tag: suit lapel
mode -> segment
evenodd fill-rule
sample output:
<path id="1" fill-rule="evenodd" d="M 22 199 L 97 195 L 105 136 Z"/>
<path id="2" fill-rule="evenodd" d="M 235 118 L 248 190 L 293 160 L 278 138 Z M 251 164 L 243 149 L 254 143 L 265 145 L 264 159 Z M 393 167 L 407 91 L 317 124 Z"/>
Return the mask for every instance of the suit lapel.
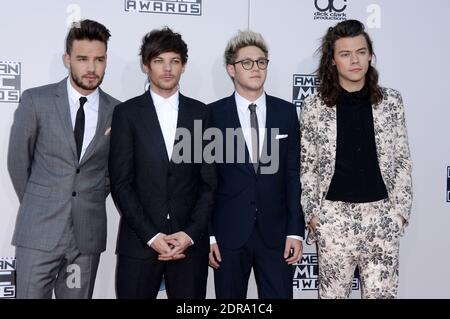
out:
<path id="1" fill-rule="evenodd" d="M 281 126 L 278 119 L 278 115 L 276 111 L 276 108 L 272 99 L 272 97 L 266 94 L 266 121 L 265 128 L 266 130 L 263 142 L 263 154 L 266 156 L 271 156 L 268 158 L 273 158 L 271 152 L 272 133 L 271 130 L 277 128 L 278 130 Z M 270 165 L 270 161 L 269 163 L 264 163 L 264 166 Z M 275 156 L 279 156 L 279 154 L 274 154 Z"/>
<path id="2" fill-rule="evenodd" d="M 177 122 L 177 133 L 179 128 L 187 129 L 189 130 L 191 134 L 191 138 L 194 138 L 193 123 L 194 116 L 191 114 L 185 98 L 180 92 L 179 95 L 179 104 Z M 172 161 L 173 153 L 175 149 L 175 144 L 177 144 L 179 140 L 177 139 L 177 135 L 175 135 L 175 139 L 173 142 L 172 154 L 169 160 L 172 165 Z M 190 143 L 190 147 L 193 147 L 193 144 Z M 190 151 L 194 152 L 194 148 Z M 193 152 L 192 155 L 193 157 Z"/>
<path id="3" fill-rule="evenodd" d="M 113 110 L 113 108 L 109 107 L 108 101 L 106 99 L 103 91 L 99 89 L 99 110 L 96 129 L 95 135 L 89 144 L 83 156 L 80 161 L 80 166 L 85 162 L 91 157 L 94 152 L 96 146 L 101 138 L 104 134 L 106 130 L 106 126 L 109 118 L 110 118 L 110 114 Z"/>
<path id="4" fill-rule="evenodd" d="M 163 134 L 152 98 L 150 92 L 146 91 L 141 97 L 140 113 L 141 115 L 140 117 L 141 123 L 147 133 L 149 137 L 149 147 L 155 148 L 158 154 L 160 155 L 162 162 L 168 166 L 169 160 Z"/>
<path id="5" fill-rule="evenodd" d="M 329 185 L 334 174 L 335 168 L 336 155 L 337 141 L 337 118 L 336 105 L 332 107 L 329 107 L 324 104 L 320 102 L 319 108 L 323 110 L 321 113 L 322 119 L 319 118 L 319 125 L 323 125 L 322 129 L 325 133 L 325 147 L 330 151 L 326 153 L 327 158 L 319 159 L 322 160 L 326 160 L 329 164 L 331 171 L 325 174 L 325 178 L 324 185 Z"/>
<path id="6" fill-rule="evenodd" d="M 58 85 L 55 97 L 55 107 L 60 118 L 63 126 L 63 130 L 69 145 L 72 150 L 73 154 L 74 165 L 76 165 L 77 159 L 77 152 L 72 123 L 70 111 L 70 105 L 68 100 L 67 87 L 67 78 L 63 79 Z"/>
<path id="7" fill-rule="evenodd" d="M 386 170 L 384 166 L 385 162 L 385 152 L 382 147 L 387 142 L 392 144 L 392 140 L 387 135 L 387 129 L 385 121 L 385 116 L 388 112 L 385 112 L 383 106 L 384 106 L 383 101 L 381 103 L 373 106 L 372 111 L 374 127 L 375 142 L 376 146 L 377 156 L 378 162 L 382 176 L 383 180 L 386 181 L 388 180 L 385 175 Z M 386 186 L 387 185 L 385 181 Z"/>
<path id="8" fill-rule="evenodd" d="M 237 134 L 237 138 L 233 141 L 234 157 L 234 162 L 238 167 L 242 167 L 251 174 L 256 175 L 253 165 L 250 161 L 249 150 L 242 131 L 242 128 L 239 117 L 235 98 L 234 94 L 229 97 L 228 106 L 227 104 L 226 109 L 228 116 L 227 120 L 228 122 L 227 128 L 231 128 L 235 129 Z M 240 158 L 238 151 L 238 141 L 242 141 L 244 144 L 244 148 L 245 152 L 244 156 L 244 164 L 237 160 Z M 229 143 L 229 141 L 226 142 Z"/>

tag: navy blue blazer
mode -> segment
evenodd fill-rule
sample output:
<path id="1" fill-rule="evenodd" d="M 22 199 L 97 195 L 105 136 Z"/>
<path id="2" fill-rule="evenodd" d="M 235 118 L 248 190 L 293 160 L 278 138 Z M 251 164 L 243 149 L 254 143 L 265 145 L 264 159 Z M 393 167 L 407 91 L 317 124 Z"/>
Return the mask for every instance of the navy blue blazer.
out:
<path id="1" fill-rule="evenodd" d="M 301 189 L 299 175 L 300 137 L 298 116 L 294 105 L 278 98 L 266 95 L 266 133 L 263 146 L 269 156 L 277 156 L 272 150 L 270 140 L 273 139 L 279 142 L 278 154 L 279 158 L 279 166 L 277 171 L 271 174 L 261 174 L 262 167 L 271 165 L 271 163 L 260 163 L 259 173 L 255 173 L 253 166 L 249 159 L 249 151 L 245 145 L 245 163 L 236 163 L 237 136 L 227 138 L 226 128 L 241 128 L 234 94 L 210 104 L 211 126 L 219 128 L 224 138 L 223 155 L 224 163 L 217 163 L 216 167 L 218 182 L 214 207 L 209 229 L 211 236 L 215 236 L 219 247 L 234 249 L 240 248 L 246 243 L 256 226 L 265 244 L 269 247 L 284 249 L 285 242 L 288 235 L 295 235 L 304 237 L 305 224 L 300 202 Z M 227 161 L 227 149 L 226 144 L 234 141 L 234 162 Z M 271 128 L 277 128 L 279 132 L 272 134 Z M 245 141 L 241 133 L 241 141 Z M 279 135 L 277 140 L 275 135 Z"/>

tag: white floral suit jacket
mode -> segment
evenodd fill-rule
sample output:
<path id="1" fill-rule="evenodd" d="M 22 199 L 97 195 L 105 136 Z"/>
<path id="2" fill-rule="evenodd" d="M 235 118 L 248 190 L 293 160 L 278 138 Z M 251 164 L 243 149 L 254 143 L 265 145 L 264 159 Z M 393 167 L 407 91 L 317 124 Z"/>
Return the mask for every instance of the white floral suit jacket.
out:
<path id="1" fill-rule="evenodd" d="M 317 94 L 308 97 L 305 101 L 300 114 L 301 146 L 301 162 L 300 167 L 302 191 L 301 202 L 304 212 L 307 226 L 313 216 L 319 216 L 322 202 L 325 198 L 334 173 L 335 165 L 337 137 L 336 107 L 327 107 Z M 373 113 L 375 137 L 378 160 L 382 176 L 388 192 L 391 207 L 408 222 L 412 201 L 412 186 L 411 171 L 412 167 L 406 129 L 404 110 L 401 94 L 395 90 L 387 88 L 382 88 L 384 98 L 379 104 L 373 106 Z"/>

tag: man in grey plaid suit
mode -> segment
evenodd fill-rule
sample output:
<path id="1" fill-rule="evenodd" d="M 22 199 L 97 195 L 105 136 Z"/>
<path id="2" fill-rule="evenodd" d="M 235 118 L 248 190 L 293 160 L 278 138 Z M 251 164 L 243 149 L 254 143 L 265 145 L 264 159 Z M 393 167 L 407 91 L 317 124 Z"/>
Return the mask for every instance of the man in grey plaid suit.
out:
<path id="1" fill-rule="evenodd" d="M 56 298 L 91 298 L 101 251 L 106 249 L 106 217 L 105 200 L 109 193 L 109 183 L 107 163 L 109 153 L 110 127 L 113 110 L 118 101 L 99 89 L 105 73 L 107 44 L 110 36 L 109 30 L 100 23 L 90 20 L 84 20 L 74 24 L 67 35 L 64 62 L 71 76 L 57 83 L 24 91 L 15 115 L 10 137 L 8 156 L 8 170 L 20 203 L 12 244 L 16 246 L 17 270 L 17 298 L 51 298 L 54 291 Z"/>

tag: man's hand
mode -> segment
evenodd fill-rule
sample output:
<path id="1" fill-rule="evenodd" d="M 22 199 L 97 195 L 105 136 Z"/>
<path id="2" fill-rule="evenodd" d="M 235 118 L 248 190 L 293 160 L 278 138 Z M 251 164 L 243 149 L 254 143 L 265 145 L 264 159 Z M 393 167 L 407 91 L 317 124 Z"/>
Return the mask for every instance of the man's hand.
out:
<path id="1" fill-rule="evenodd" d="M 290 265 L 291 265 L 297 262 L 301 257 L 303 252 L 303 248 L 302 241 L 297 239 L 287 237 L 286 239 L 284 255 L 285 261 Z"/>
<path id="2" fill-rule="evenodd" d="M 407 220 L 402 216 L 400 216 L 402 222 L 402 226 L 404 226 L 407 222 Z"/>
<path id="3" fill-rule="evenodd" d="M 172 249 L 168 244 L 165 239 L 167 236 L 166 234 L 160 233 L 155 239 L 150 246 L 152 248 L 159 254 L 166 254 L 171 252 L 173 250 Z"/>
<path id="4" fill-rule="evenodd" d="M 171 249 L 171 251 L 167 253 L 159 255 L 158 259 L 163 261 L 172 260 L 178 260 L 186 257 L 185 256 L 184 252 L 188 247 L 192 245 L 192 240 L 185 232 L 181 231 L 164 237 L 164 241 L 165 240 L 167 244 Z"/>
<path id="5" fill-rule="evenodd" d="M 209 265 L 214 268 L 217 269 L 220 267 L 221 257 L 219 248 L 217 244 L 217 243 L 210 245 L 209 261 Z"/>
<path id="6" fill-rule="evenodd" d="M 318 218 L 319 217 L 315 216 L 311 218 L 310 223 L 311 224 L 309 224 L 313 231 L 316 232 L 318 220 Z"/>

